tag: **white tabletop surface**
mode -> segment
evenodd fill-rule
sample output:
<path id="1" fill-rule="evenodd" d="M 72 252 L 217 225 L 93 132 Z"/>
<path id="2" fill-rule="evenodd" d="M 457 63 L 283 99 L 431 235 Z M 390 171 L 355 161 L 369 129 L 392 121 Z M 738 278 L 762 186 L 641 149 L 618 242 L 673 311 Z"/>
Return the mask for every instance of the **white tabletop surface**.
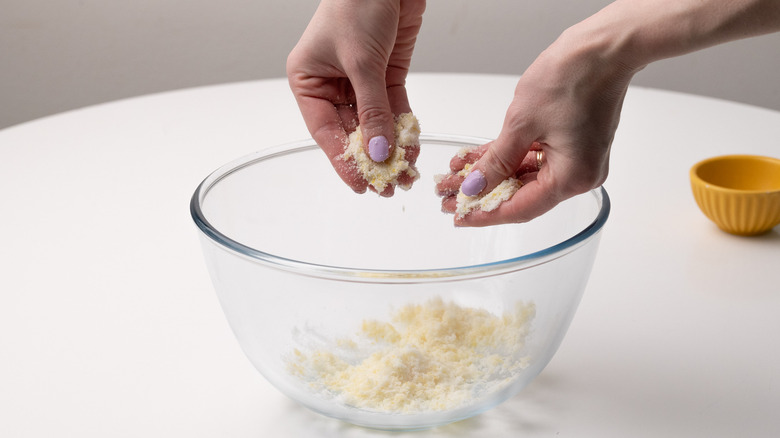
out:
<path id="1" fill-rule="evenodd" d="M 287 399 L 266 382 L 243 355 L 222 314 L 205 269 L 187 202 L 200 180 L 221 164 L 264 147 L 305 138 L 307 133 L 284 79 L 183 90 L 99 105 L 0 130 L 0 437 L 383 437 L 390 434 L 355 427 L 312 413 Z M 614 205 L 582 304 L 560 349 L 544 372 L 522 393 L 481 416 L 433 430 L 399 435 L 421 437 L 777 437 L 780 429 L 780 226 L 764 236 L 745 238 L 722 233 L 697 209 L 689 188 L 688 169 L 697 161 L 717 154 L 744 153 L 780 156 L 780 113 L 712 99 L 634 87 L 627 96 L 612 155 L 611 174 L 605 185 Z M 410 77 L 408 86 L 411 103 L 425 131 L 492 137 L 498 133 L 517 78 L 502 76 L 420 74 Z"/>

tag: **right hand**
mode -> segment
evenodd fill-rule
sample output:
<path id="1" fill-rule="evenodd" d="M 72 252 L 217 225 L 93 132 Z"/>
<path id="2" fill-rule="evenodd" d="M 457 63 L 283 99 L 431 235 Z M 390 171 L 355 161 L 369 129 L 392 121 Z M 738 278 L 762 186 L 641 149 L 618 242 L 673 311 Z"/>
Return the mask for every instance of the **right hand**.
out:
<path id="1" fill-rule="evenodd" d="M 635 0 L 616 0 L 589 18 L 571 27 L 535 60 L 520 79 L 499 136 L 487 148 L 461 186 L 484 194 L 515 173 L 533 142 L 540 142 L 546 161 L 534 178 L 526 183 L 507 201 L 491 212 L 476 211 L 455 219 L 455 225 L 476 226 L 528 221 L 546 212 L 563 200 L 597 187 L 603 183 L 608 173 L 610 150 L 628 85 L 633 75 L 651 62 L 688 53 L 725 42 L 780 30 L 780 2 L 760 0 L 659 0 L 650 2 Z"/>
<path id="2" fill-rule="evenodd" d="M 466 195 L 485 195 L 508 177 L 520 176 L 524 184 L 513 196 L 491 212 L 475 211 L 463 216 L 456 216 L 454 220 L 457 226 L 484 226 L 515 222 L 526 222 L 546 212 L 565 199 L 600 186 L 607 177 L 610 147 L 617 127 L 624 97 L 634 70 L 603 62 L 600 58 L 581 48 L 581 40 L 564 38 L 560 39 L 538 57 L 521 77 L 516 88 L 514 98 L 507 112 L 501 132 L 495 140 L 477 150 L 480 155 L 460 188 Z M 532 144 L 544 151 L 544 165 L 535 173 L 528 173 L 523 167 Z M 451 197 L 444 197 L 442 204 L 443 211 L 454 212 L 455 204 Z M 439 187 L 440 195 L 447 195 L 443 187 Z"/>

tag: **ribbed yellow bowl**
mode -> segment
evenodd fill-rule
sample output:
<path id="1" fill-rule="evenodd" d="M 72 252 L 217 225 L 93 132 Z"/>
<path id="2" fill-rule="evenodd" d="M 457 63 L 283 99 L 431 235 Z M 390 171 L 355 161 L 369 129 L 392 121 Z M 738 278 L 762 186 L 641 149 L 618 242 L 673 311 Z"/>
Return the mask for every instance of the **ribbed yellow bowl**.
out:
<path id="1" fill-rule="evenodd" d="M 780 159 L 762 156 L 744 155 L 731 155 L 710 158 L 702 161 L 693 166 L 690 171 L 690 178 L 694 197 L 701 211 L 720 228 L 729 233 L 737 235 L 754 235 L 766 232 L 780 224 Z"/>

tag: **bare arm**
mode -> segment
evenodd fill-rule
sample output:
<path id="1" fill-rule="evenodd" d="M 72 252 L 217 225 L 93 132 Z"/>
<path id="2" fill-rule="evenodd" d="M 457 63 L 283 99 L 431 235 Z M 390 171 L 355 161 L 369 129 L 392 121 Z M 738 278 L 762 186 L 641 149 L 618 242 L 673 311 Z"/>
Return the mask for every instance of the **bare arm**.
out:
<path id="1" fill-rule="evenodd" d="M 475 226 L 528 221 L 552 208 L 561 201 L 601 185 L 607 177 L 610 150 L 629 82 L 636 73 L 654 61 L 682 55 L 726 42 L 773 32 L 780 30 L 780 0 L 617 0 L 592 16 L 568 29 L 533 62 L 519 81 L 500 134 L 476 163 L 461 189 L 469 195 L 485 194 L 502 181 L 516 173 L 533 143 L 540 143 L 547 160 L 539 172 L 510 199 L 492 212 L 475 212 L 455 219 L 456 225 Z M 444 193 L 443 209 L 452 211 L 452 193 Z"/>

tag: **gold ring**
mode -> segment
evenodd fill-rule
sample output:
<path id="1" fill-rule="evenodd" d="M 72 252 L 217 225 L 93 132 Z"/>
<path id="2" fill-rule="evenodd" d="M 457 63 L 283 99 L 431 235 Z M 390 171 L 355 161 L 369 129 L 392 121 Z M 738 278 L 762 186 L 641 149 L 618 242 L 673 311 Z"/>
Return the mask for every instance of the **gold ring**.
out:
<path id="1" fill-rule="evenodd" d="M 539 169 L 540 170 L 543 164 L 544 152 L 541 150 L 537 150 L 536 153 L 537 169 Z"/>

